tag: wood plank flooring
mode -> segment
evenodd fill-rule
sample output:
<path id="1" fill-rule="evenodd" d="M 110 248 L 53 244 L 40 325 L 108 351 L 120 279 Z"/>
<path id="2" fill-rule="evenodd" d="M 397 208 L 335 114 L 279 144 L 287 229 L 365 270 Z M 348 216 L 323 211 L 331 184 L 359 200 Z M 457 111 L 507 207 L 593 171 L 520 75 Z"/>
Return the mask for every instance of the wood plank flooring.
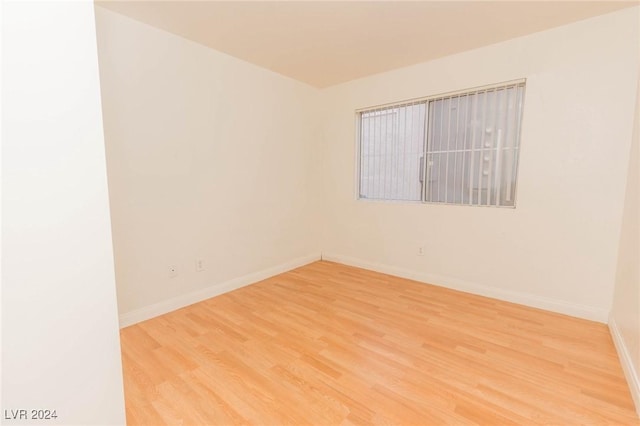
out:
<path id="1" fill-rule="evenodd" d="M 329 262 L 318 262 L 121 330 L 127 418 L 128 425 L 222 425 L 243 424 L 266 425 L 437 425 L 592 424 L 639 425 L 609 332 L 605 325 L 433 286 Z"/>

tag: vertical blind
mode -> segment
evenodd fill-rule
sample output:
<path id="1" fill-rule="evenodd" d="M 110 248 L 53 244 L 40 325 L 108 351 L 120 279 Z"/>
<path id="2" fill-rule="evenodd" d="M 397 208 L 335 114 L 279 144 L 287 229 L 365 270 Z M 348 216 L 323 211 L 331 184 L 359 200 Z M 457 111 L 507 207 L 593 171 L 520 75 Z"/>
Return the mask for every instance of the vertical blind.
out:
<path id="1" fill-rule="evenodd" d="M 359 127 L 360 171 L 359 196 L 364 199 L 418 201 L 433 203 L 515 207 L 515 198 L 520 132 L 525 84 L 518 82 L 450 95 L 370 109 L 360 112 Z"/>
<path id="2" fill-rule="evenodd" d="M 360 194 L 362 198 L 414 201 L 420 201 L 422 187 L 420 181 L 421 172 L 423 165 L 419 161 L 424 149 L 426 112 L 426 106 L 423 102 L 398 105 L 390 108 L 376 109 L 361 113 L 360 125 L 361 143 L 360 169 L 361 173 L 360 182 Z"/>

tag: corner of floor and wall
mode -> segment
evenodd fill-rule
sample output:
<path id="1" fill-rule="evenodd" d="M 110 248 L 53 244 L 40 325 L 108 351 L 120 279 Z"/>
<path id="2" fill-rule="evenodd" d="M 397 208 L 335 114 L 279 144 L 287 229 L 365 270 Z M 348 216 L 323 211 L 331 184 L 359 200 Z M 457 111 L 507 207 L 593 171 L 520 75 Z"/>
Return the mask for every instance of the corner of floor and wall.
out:
<path id="1" fill-rule="evenodd" d="M 318 89 L 251 64 L 98 6 L 96 17 L 109 186 L 118 300 L 121 325 L 128 325 L 320 259 L 320 234 L 322 225 L 320 140 L 318 116 L 320 112 Z"/>

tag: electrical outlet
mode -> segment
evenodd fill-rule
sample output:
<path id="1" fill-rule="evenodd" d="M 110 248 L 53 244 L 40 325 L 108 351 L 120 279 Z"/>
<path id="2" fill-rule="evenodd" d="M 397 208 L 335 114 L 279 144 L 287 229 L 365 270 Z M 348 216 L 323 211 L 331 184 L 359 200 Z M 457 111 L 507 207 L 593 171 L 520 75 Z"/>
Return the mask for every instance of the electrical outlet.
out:
<path id="1" fill-rule="evenodd" d="M 200 272 L 204 271 L 204 263 L 203 259 L 199 258 L 195 260 L 195 268 L 196 272 Z"/>
<path id="2" fill-rule="evenodd" d="M 169 278 L 173 278 L 177 276 L 178 274 L 178 270 L 176 266 L 174 265 L 170 265 L 168 268 L 168 274 Z"/>
<path id="3" fill-rule="evenodd" d="M 420 256 L 424 256 L 425 250 L 426 249 L 422 246 L 418 247 L 417 255 Z"/>

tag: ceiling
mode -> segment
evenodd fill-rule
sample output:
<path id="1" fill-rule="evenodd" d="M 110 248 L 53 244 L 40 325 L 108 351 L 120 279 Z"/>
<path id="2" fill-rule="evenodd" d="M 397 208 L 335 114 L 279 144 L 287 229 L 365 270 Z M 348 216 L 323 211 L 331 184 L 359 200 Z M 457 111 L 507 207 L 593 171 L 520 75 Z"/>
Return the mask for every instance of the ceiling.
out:
<path id="1" fill-rule="evenodd" d="M 166 1 L 95 1 L 98 5 L 268 69 L 320 88 L 498 42 L 639 4 L 637 1 L 344 1 Z"/>

